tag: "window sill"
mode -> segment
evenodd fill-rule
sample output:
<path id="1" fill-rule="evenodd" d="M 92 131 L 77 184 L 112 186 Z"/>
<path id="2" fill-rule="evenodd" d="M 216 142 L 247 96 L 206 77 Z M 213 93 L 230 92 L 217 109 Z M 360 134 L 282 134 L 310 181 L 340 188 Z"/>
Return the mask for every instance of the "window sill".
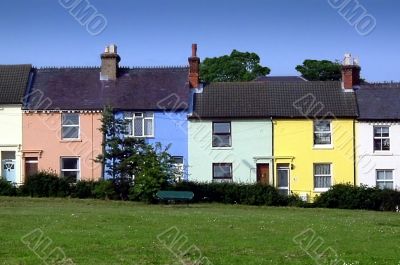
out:
<path id="1" fill-rule="evenodd" d="M 314 191 L 316 193 L 321 193 L 326 192 L 330 189 L 328 188 L 315 188 Z"/>
<path id="2" fill-rule="evenodd" d="M 137 136 L 129 135 L 125 135 L 125 137 L 130 138 L 145 139 L 153 139 L 156 137 L 154 136 Z"/>
<path id="3" fill-rule="evenodd" d="M 212 150 L 233 150 L 233 147 L 212 147 Z"/>
<path id="4" fill-rule="evenodd" d="M 315 150 L 333 150 L 334 148 L 332 144 L 328 145 L 314 145 L 313 148 Z"/>
<path id="5" fill-rule="evenodd" d="M 393 156 L 393 153 L 389 151 L 375 151 L 374 150 L 373 155 L 388 156 Z"/>
<path id="6" fill-rule="evenodd" d="M 82 139 L 64 139 L 59 141 L 61 142 L 59 143 L 63 143 L 76 142 L 82 142 Z"/>

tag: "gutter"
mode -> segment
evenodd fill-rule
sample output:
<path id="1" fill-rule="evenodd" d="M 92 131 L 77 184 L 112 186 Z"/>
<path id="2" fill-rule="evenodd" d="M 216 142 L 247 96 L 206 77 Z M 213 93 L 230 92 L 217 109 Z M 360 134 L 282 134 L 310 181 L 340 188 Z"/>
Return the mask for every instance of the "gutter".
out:
<path id="1" fill-rule="evenodd" d="M 273 150 L 275 150 L 274 145 L 274 124 L 272 116 L 270 118 L 271 123 L 272 137 L 271 136 L 272 140 L 272 145 L 271 143 L 272 149 L 272 167 L 271 165 L 272 169 L 272 186 L 275 187 L 275 172 L 274 165 L 275 161 L 274 156 L 275 151 Z"/>

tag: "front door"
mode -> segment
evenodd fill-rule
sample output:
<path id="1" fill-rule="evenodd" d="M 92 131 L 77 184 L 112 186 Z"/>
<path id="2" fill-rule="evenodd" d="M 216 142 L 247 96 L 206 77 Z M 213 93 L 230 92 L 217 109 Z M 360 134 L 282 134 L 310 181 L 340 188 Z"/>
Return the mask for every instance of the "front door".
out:
<path id="1" fill-rule="evenodd" d="M 29 177 L 38 173 L 38 158 L 25 158 L 25 181 L 23 182 L 26 182 Z"/>
<path id="2" fill-rule="evenodd" d="M 269 164 L 257 164 L 257 183 L 263 184 L 264 185 L 268 185 L 269 183 Z"/>
<path id="3" fill-rule="evenodd" d="M 280 165 L 278 163 L 277 172 L 277 187 L 280 193 L 285 195 L 289 195 L 289 165 L 284 164 Z"/>
<path id="4" fill-rule="evenodd" d="M 2 177 L 3 177 L 8 181 L 15 183 L 16 181 L 15 162 L 15 160 L 11 159 L 3 159 L 2 162 Z"/>

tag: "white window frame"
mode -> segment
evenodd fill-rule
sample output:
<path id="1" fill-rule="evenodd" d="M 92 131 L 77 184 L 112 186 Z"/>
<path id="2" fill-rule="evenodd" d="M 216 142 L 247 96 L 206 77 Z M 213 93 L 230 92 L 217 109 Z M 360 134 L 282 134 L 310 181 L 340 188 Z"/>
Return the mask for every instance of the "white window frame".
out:
<path id="1" fill-rule="evenodd" d="M 394 177 L 393 172 L 394 174 L 394 170 L 392 169 L 378 169 L 377 168 L 375 177 L 376 179 L 376 187 L 379 188 L 378 183 L 378 182 L 381 183 L 386 183 L 391 182 L 394 190 L 395 188 Z M 392 178 L 391 180 L 387 180 L 386 178 L 383 180 L 378 180 L 378 172 L 384 172 L 384 173 L 386 177 L 386 172 L 391 172 L 392 174 Z"/>
<path id="2" fill-rule="evenodd" d="M 333 131 L 332 124 L 333 126 L 332 120 L 314 120 L 313 123 L 313 146 L 316 148 L 332 148 L 333 146 Z M 328 144 L 315 144 L 315 134 L 327 134 L 329 133 L 330 135 L 330 143 Z M 330 131 L 318 131 L 314 130 L 316 129 L 315 123 L 317 122 L 329 122 L 329 125 Z"/>
<path id="3" fill-rule="evenodd" d="M 233 182 L 233 163 L 229 162 L 222 162 L 218 163 L 212 163 L 212 182 L 229 182 L 227 183 Z M 214 174 L 214 166 L 220 166 L 222 165 L 229 166 L 230 168 L 230 178 L 224 178 L 226 177 L 219 178 L 221 177 L 215 177 Z"/>
<path id="4" fill-rule="evenodd" d="M 60 159 L 60 170 L 61 176 L 63 176 L 63 172 L 78 172 L 77 176 L 77 180 L 75 181 L 79 181 L 81 178 L 81 164 L 80 157 L 68 156 L 61 156 Z M 78 160 L 77 167 L 79 168 L 75 169 L 63 169 L 63 164 L 62 160 L 65 159 L 76 159 Z"/>
<path id="5" fill-rule="evenodd" d="M 125 120 L 127 120 L 131 121 L 131 134 L 126 134 L 130 137 L 139 138 L 153 138 L 155 129 L 154 124 L 154 112 L 125 112 L 124 117 Z M 139 136 L 134 135 L 135 133 L 135 119 L 142 119 L 142 134 L 143 135 Z M 146 135 L 144 134 L 145 130 L 145 122 L 146 120 L 150 120 L 152 125 L 152 130 L 151 134 Z M 151 117 L 145 117 L 145 114 L 151 114 Z"/>
<path id="6" fill-rule="evenodd" d="M 61 116 L 61 139 L 64 140 L 68 141 L 71 140 L 80 140 L 80 117 L 79 113 L 62 113 Z M 66 127 L 78 127 L 78 137 L 76 138 L 64 138 L 63 135 L 63 128 Z M 67 124 L 63 124 L 63 115 L 69 115 L 67 114 L 72 115 L 70 114 L 78 115 L 78 124 L 76 125 Z"/>
<path id="7" fill-rule="evenodd" d="M 333 168 L 332 163 L 326 163 L 320 162 L 322 163 L 314 163 L 313 166 L 313 179 L 314 191 L 317 192 L 325 192 L 329 190 L 332 187 L 333 183 Z M 318 188 L 315 187 L 315 181 L 316 177 L 326 177 L 329 176 L 330 178 L 330 187 Z M 318 165 L 329 165 L 330 169 L 330 174 L 316 174 L 315 171 L 315 167 Z"/>
<path id="8" fill-rule="evenodd" d="M 373 126 L 373 151 L 376 152 L 390 152 L 391 148 L 390 143 L 391 143 L 390 138 L 390 126 L 386 125 L 375 125 L 377 126 Z M 389 133 L 388 131 L 389 136 L 388 137 L 380 136 L 375 136 L 375 129 L 377 128 L 388 128 Z M 382 145 L 384 139 L 388 139 L 389 141 L 389 150 L 383 150 L 383 143 Z M 378 149 L 375 149 L 375 140 L 381 140 L 381 147 L 378 151 Z M 381 134 L 382 136 L 382 131 Z"/>

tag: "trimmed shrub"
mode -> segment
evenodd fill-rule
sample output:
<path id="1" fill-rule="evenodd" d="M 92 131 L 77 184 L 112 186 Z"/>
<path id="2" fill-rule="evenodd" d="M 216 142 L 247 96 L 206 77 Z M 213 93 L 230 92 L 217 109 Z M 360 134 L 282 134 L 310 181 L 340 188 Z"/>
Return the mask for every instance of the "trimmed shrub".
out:
<path id="1" fill-rule="evenodd" d="M 23 187 L 22 186 L 23 193 L 32 197 L 57 197 L 59 189 L 59 177 L 54 172 L 50 171 L 41 171 L 36 174 L 29 177 Z"/>
<path id="2" fill-rule="evenodd" d="M 17 188 L 11 183 L 5 179 L 4 179 L 0 177 L 0 196 L 16 196 L 17 194 Z"/>
<path id="3" fill-rule="evenodd" d="M 278 190 L 271 186 L 256 184 L 219 183 L 206 183 L 182 182 L 168 188 L 168 190 L 183 191 L 192 191 L 195 195 L 192 202 L 212 202 L 230 204 L 262 205 L 271 206 L 286 206 L 290 204 L 300 203 L 300 199 L 297 197 L 289 197 L 279 194 Z"/>
<path id="4" fill-rule="evenodd" d="M 94 198 L 94 196 L 95 182 L 91 181 L 78 181 L 74 186 L 72 193 L 71 191 L 71 196 L 75 198 L 81 198 L 79 199 L 90 198 Z"/>
<path id="5" fill-rule="evenodd" d="M 364 186 L 358 187 L 348 184 L 339 184 L 330 188 L 330 190 L 316 197 L 314 204 L 316 207 L 327 208 L 354 209 L 359 209 L 381 211 L 395 211 L 397 206 L 400 206 L 400 192 L 392 190 L 383 190 L 376 188 L 372 188 Z"/>
<path id="6" fill-rule="evenodd" d="M 94 187 L 93 194 L 95 198 L 100 199 L 115 199 L 116 195 L 115 189 L 112 181 L 106 180 L 101 180 L 103 181 L 96 182 Z"/>

